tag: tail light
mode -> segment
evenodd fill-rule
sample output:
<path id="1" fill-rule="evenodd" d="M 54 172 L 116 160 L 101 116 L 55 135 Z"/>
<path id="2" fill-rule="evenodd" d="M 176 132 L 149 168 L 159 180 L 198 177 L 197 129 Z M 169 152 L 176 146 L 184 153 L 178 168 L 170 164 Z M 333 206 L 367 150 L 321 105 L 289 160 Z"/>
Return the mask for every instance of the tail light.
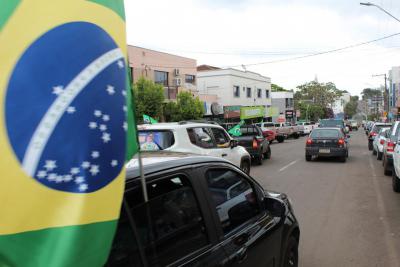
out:
<path id="1" fill-rule="evenodd" d="M 372 137 L 376 136 L 378 134 L 375 132 L 371 132 L 370 135 Z"/>
<path id="2" fill-rule="evenodd" d="M 387 147 L 387 151 L 390 152 L 394 152 L 395 144 L 395 143 L 390 141 L 389 143 L 388 141 Z"/>
<path id="3" fill-rule="evenodd" d="M 381 139 L 380 142 L 381 145 L 384 145 L 385 141 L 386 140 Z"/>
<path id="4" fill-rule="evenodd" d="M 345 144 L 345 140 L 343 139 L 339 139 L 338 142 L 339 145 L 344 145 Z"/>
<path id="5" fill-rule="evenodd" d="M 258 149 L 258 143 L 256 139 L 253 139 L 252 148 L 254 149 Z"/>
<path id="6" fill-rule="evenodd" d="M 307 145 L 311 145 L 313 143 L 311 138 L 308 138 L 306 142 Z"/>

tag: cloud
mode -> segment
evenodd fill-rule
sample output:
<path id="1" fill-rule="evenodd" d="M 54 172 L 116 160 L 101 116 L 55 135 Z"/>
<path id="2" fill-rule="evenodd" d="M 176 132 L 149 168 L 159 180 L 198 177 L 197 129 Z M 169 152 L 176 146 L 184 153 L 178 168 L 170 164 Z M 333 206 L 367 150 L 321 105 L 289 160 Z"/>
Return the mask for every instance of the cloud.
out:
<path id="1" fill-rule="evenodd" d="M 359 1 L 348 0 L 334 1 L 305 0 L 301 1 L 287 0 L 278 1 L 266 0 L 242 0 L 228 1 L 175 0 L 163 1 L 159 0 L 133 1 L 126 0 L 128 43 L 197 59 L 199 64 L 208 64 L 220 66 L 232 66 L 292 57 L 309 53 L 328 50 L 381 37 L 400 31 L 400 24 L 378 10 L 371 7 L 359 7 Z M 256 71 L 271 78 L 273 82 L 288 88 L 293 88 L 302 83 L 312 80 L 317 75 L 320 81 L 331 81 L 354 94 L 358 93 L 365 87 L 378 86 L 382 83 L 380 79 L 372 78 L 372 74 L 387 72 L 392 66 L 400 65 L 400 36 L 389 40 L 333 54 L 286 62 L 249 67 L 249 70 Z M 400 3 L 392 4 L 396 1 L 382 0 L 382 4 L 391 8 L 396 15 L 400 9 Z"/>

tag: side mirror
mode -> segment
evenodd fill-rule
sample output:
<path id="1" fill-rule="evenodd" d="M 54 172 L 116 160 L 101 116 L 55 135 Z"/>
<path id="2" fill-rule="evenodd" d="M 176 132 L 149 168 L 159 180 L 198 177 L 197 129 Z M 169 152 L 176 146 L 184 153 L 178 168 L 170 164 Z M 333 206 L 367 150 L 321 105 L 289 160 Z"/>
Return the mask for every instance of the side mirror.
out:
<path id="1" fill-rule="evenodd" d="M 264 204 L 266 209 L 272 216 L 277 217 L 282 217 L 285 215 L 286 209 L 285 204 L 281 201 L 277 199 L 271 198 L 266 197 L 265 199 L 264 197 Z"/>
<path id="2" fill-rule="evenodd" d="M 230 142 L 230 146 L 232 150 L 233 148 L 238 146 L 238 141 L 234 139 L 233 138 Z"/>

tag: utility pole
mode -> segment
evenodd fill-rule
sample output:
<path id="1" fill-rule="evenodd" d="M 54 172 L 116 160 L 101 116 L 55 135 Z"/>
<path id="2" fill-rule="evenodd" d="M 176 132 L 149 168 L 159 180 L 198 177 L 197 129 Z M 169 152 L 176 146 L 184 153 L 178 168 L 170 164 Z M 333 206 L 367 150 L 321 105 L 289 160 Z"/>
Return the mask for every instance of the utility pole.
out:
<path id="1" fill-rule="evenodd" d="M 390 110 L 390 106 L 389 108 L 390 102 L 390 95 L 388 91 L 387 82 L 387 77 L 386 73 L 384 74 L 380 74 L 372 75 L 372 77 L 384 77 L 384 96 L 383 94 L 384 100 L 384 109 L 387 113 L 388 114 Z"/>

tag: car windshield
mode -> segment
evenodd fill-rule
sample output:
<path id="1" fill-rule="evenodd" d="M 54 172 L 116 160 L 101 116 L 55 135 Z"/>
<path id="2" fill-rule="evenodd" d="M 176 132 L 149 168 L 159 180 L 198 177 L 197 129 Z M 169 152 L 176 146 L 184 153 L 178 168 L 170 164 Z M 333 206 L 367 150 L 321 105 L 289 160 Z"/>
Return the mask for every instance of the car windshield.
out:
<path id="1" fill-rule="evenodd" d="M 344 122 L 341 120 L 322 120 L 320 123 L 320 127 L 336 127 L 340 128 L 344 127 Z"/>
<path id="2" fill-rule="evenodd" d="M 169 130 L 140 130 L 138 135 L 139 139 L 140 149 L 143 151 L 154 151 L 163 150 L 168 148 L 174 145 L 175 141 L 173 132 Z"/>
<path id="3" fill-rule="evenodd" d="M 313 131 L 310 136 L 312 138 L 339 138 L 341 135 L 342 134 L 338 131 L 340 130 L 332 129 L 317 129 Z"/>

